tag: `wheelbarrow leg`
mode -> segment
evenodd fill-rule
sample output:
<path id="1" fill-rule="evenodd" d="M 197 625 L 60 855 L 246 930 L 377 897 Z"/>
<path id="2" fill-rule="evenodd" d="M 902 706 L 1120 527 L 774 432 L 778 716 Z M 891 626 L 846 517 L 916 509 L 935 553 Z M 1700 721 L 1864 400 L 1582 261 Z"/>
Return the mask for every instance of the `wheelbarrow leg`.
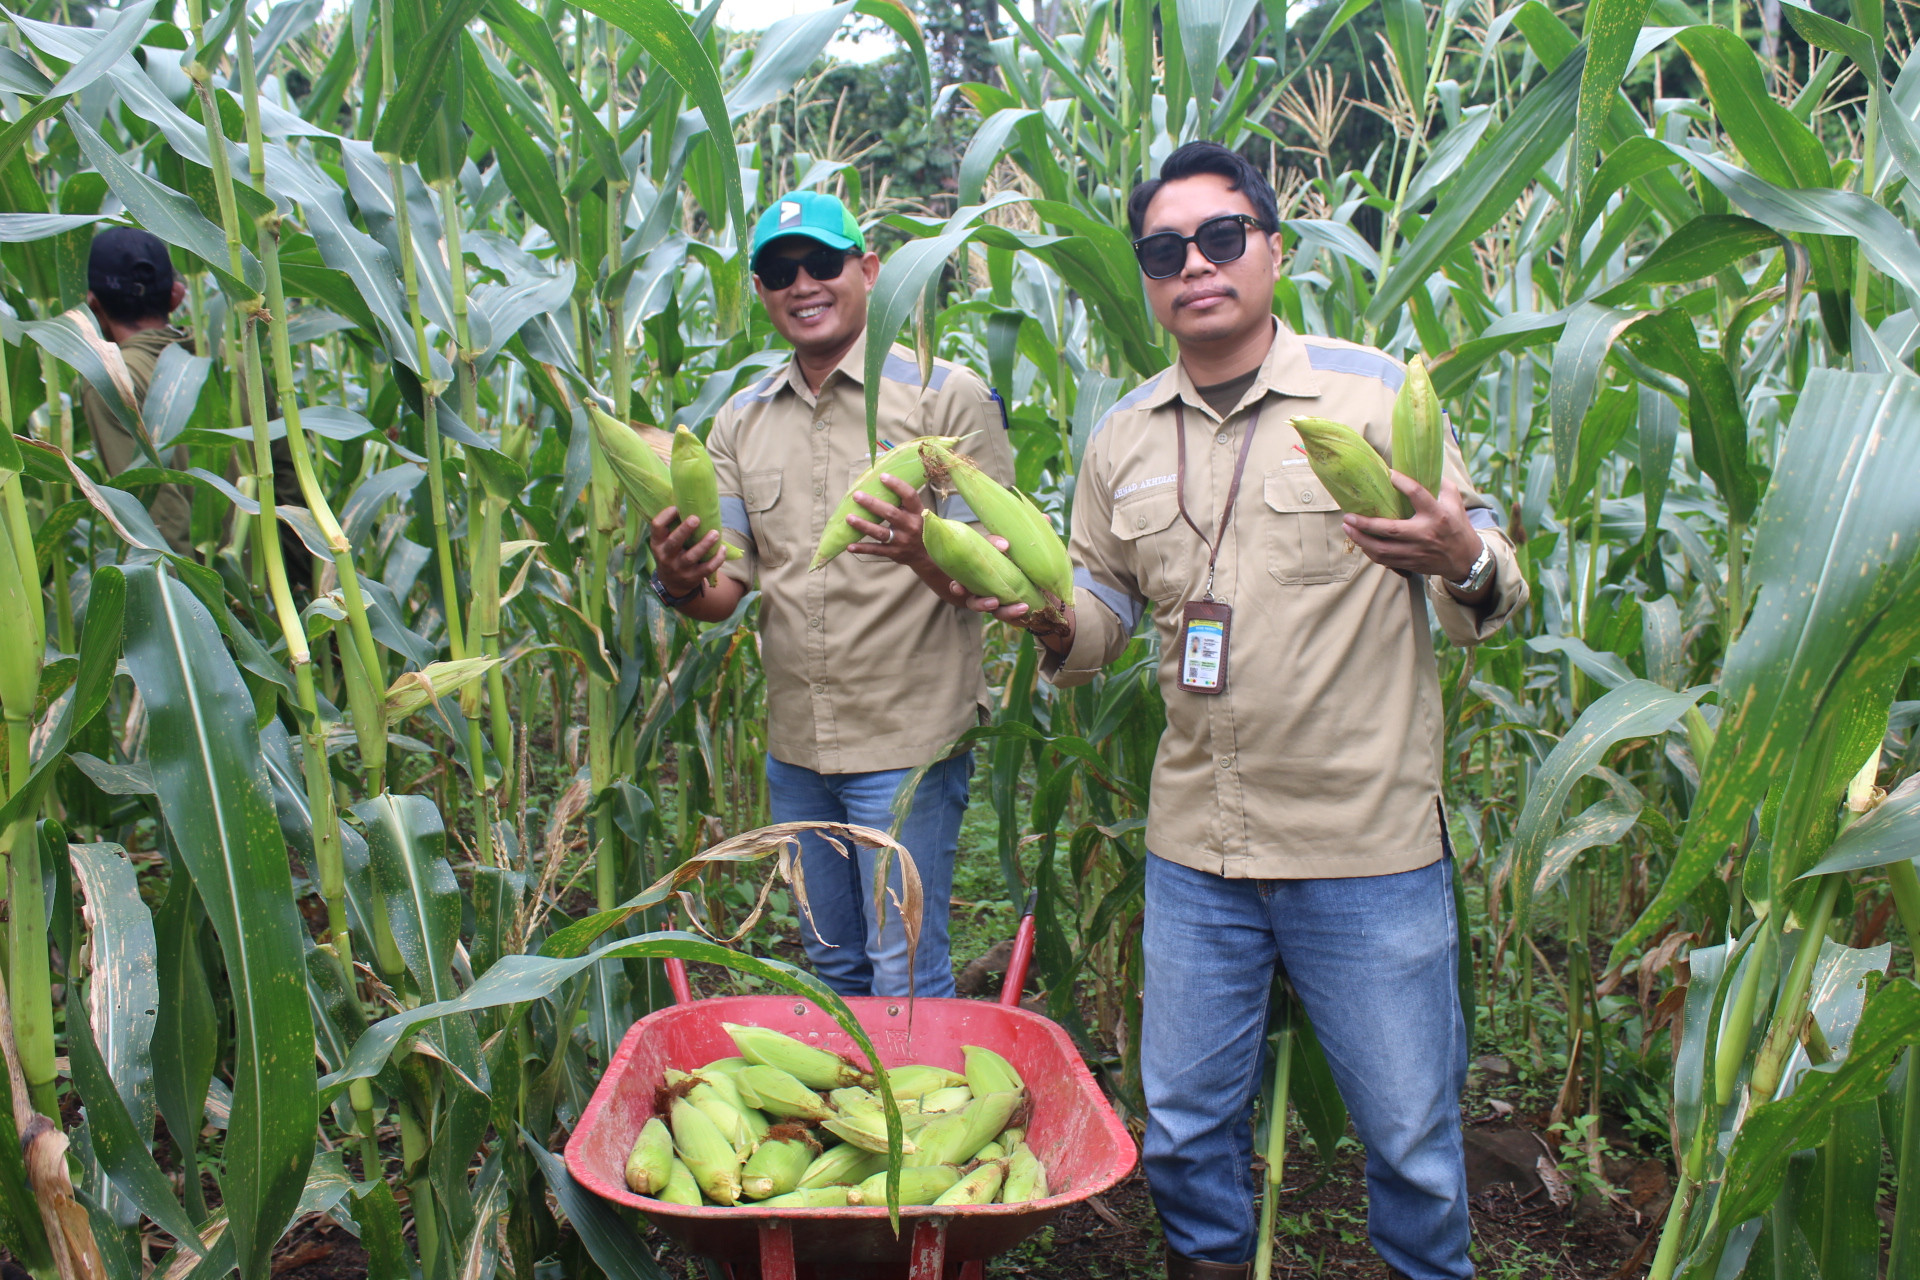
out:
<path id="1" fill-rule="evenodd" d="M 916 1223 L 911 1247 L 908 1280 L 944 1280 L 947 1220 L 920 1219 Z"/>
<path id="2" fill-rule="evenodd" d="M 782 1222 L 761 1222 L 759 1230 L 761 1280 L 797 1280 L 794 1244 L 791 1227 Z"/>

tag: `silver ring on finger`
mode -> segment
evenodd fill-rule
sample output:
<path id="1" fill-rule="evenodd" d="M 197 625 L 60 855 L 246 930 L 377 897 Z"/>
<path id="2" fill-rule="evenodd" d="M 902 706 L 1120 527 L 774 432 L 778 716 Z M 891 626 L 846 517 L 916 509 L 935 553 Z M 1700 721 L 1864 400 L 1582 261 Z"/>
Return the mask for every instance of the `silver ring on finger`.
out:
<path id="1" fill-rule="evenodd" d="M 889 545 L 893 543 L 897 530 L 889 526 L 886 539 L 884 544 Z"/>

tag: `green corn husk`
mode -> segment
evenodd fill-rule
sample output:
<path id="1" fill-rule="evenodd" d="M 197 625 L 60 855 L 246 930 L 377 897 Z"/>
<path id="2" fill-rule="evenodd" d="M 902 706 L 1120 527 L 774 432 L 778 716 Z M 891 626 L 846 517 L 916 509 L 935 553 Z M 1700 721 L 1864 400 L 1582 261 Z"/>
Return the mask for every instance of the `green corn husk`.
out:
<path id="1" fill-rule="evenodd" d="M 789 1073 L 778 1068 L 755 1064 L 743 1068 L 735 1078 L 742 1097 L 752 1105 L 776 1117 L 818 1122 L 834 1118 L 835 1114 L 821 1099 L 820 1095 Z"/>
<path id="2" fill-rule="evenodd" d="M 1025 1141 L 1026 1131 L 1023 1127 L 1010 1127 L 1002 1131 L 997 1141 L 1010 1153 Z"/>
<path id="3" fill-rule="evenodd" d="M 667 1185 L 673 1161 L 673 1138 L 667 1126 L 658 1116 L 648 1119 L 637 1138 L 625 1165 L 624 1174 L 627 1187 L 637 1194 L 653 1196 Z"/>
<path id="4" fill-rule="evenodd" d="M 898 1203 L 903 1206 L 931 1204 L 960 1180 L 959 1169 L 948 1165 L 933 1165 L 901 1169 Z M 868 1178 L 848 1193 L 848 1205 L 882 1206 L 886 1204 L 886 1172 L 882 1170 Z"/>
<path id="5" fill-rule="evenodd" d="M 795 1190 L 820 1149 L 801 1126 L 782 1125 L 774 1127 L 746 1161 L 741 1174 L 742 1193 L 747 1199 L 762 1200 Z"/>
<path id="6" fill-rule="evenodd" d="M 670 469 L 673 486 L 673 502 L 681 521 L 697 516 L 699 525 L 689 541 L 695 543 L 722 528 L 717 471 L 704 443 L 683 424 L 674 431 Z M 739 548 L 722 543 L 727 559 L 738 559 L 743 553 Z"/>
<path id="7" fill-rule="evenodd" d="M 1049 1191 L 1045 1168 L 1023 1141 L 1010 1148 L 1006 1178 L 1000 1193 L 1002 1203 L 1019 1203 L 1047 1198 Z"/>
<path id="8" fill-rule="evenodd" d="M 775 1030 L 723 1022 L 744 1057 L 752 1064 L 777 1067 L 787 1072 L 811 1089 L 824 1090 L 866 1083 L 866 1073 L 835 1053 L 803 1043 Z"/>
<path id="9" fill-rule="evenodd" d="M 884 1154 L 888 1150 L 887 1128 L 884 1114 L 875 1113 L 870 1115 L 842 1116 L 825 1122 L 822 1127 L 848 1143 L 865 1150 Z M 918 1138 L 909 1139 L 903 1135 L 903 1153 L 911 1156 L 918 1148 Z"/>
<path id="10" fill-rule="evenodd" d="M 674 503 L 672 478 L 667 465 L 637 433 L 590 403 L 587 407 L 595 442 L 616 478 L 644 521 L 650 521 Z"/>
<path id="11" fill-rule="evenodd" d="M 1024 1090 L 993 1093 L 978 1098 L 962 1113 L 967 1122 L 965 1133 L 962 1161 L 976 1158 L 980 1150 L 996 1139 L 1025 1100 Z"/>
<path id="12" fill-rule="evenodd" d="M 972 1101 L 974 1095 L 972 1090 L 963 1084 L 933 1090 L 920 1099 L 920 1109 L 928 1114 L 945 1113 L 961 1110 Z"/>
<path id="13" fill-rule="evenodd" d="M 934 564 L 973 595 L 996 597 L 1002 605 L 1024 603 L 1037 615 L 1052 607 L 1043 593 L 1011 559 L 992 545 L 980 532 L 970 526 L 929 513 L 923 517 L 922 540 Z"/>
<path id="14" fill-rule="evenodd" d="M 849 1187 L 842 1185 L 832 1185 L 819 1187 L 802 1188 L 761 1201 L 758 1207 L 767 1208 L 815 1208 L 844 1207 L 848 1206 Z"/>
<path id="15" fill-rule="evenodd" d="M 798 1182 L 799 1189 L 812 1189 L 835 1185 L 857 1184 L 886 1165 L 885 1153 L 873 1153 L 848 1142 L 827 1148 L 809 1164 Z"/>
<path id="16" fill-rule="evenodd" d="M 881 1104 L 877 1095 L 868 1089 L 857 1086 L 847 1086 L 831 1090 L 828 1096 L 830 1105 L 841 1114 L 865 1114 L 879 1109 Z"/>
<path id="17" fill-rule="evenodd" d="M 993 1203 L 1001 1189 L 1006 1169 L 1005 1161 L 993 1160 L 981 1164 L 940 1195 L 933 1203 L 937 1205 L 980 1205 Z"/>
<path id="18" fill-rule="evenodd" d="M 1341 423 L 1318 417 L 1296 417 L 1290 421 L 1300 438 L 1315 475 L 1343 511 L 1367 517 L 1401 519 L 1411 514 L 1411 504 L 1392 484 L 1385 461 L 1360 433 Z"/>
<path id="19" fill-rule="evenodd" d="M 894 505 L 899 497 L 881 481 L 882 475 L 894 475 L 918 491 L 928 482 L 924 450 L 931 444 L 954 445 L 959 437 L 922 437 L 882 453 L 850 488 L 830 515 L 809 567 L 810 571 L 818 571 L 863 536 L 847 523 L 848 517 L 858 515 L 865 518 L 869 513 L 855 501 L 855 494 L 864 493 Z"/>
<path id="20" fill-rule="evenodd" d="M 908 1167 L 964 1163 L 972 1153 L 966 1149 L 970 1124 L 967 1112 L 963 1110 L 934 1117 L 914 1135 L 916 1151 L 905 1156 L 903 1162 Z"/>
<path id="21" fill-rule="evenodd" d="M 1007 556 L 1035 586 L 1052 595 L 1062 606 L 1073 604 L 1072 569 L 1066 545 L 1055 532 L 1049 518 L 1023 494 L 1003 486 L 967 458 L 942 445 L 927 445 L 928 474 L 952 487 L 968 505 L 987 531 L 1008 540 Z"/>
<path id="22" fill-rule="evenodd" d="M 692 1172 L 682 1160 L 674 1159 L 671 1164 L 669 1176 L 662 1190 L 657 1193 L 654 1198 L 670 1203 L 691 1207 L 701 1207 L 704 1203 L 700 1187 Z"/>
<path id="23" fill-rule="evenodd" d="M 975 1153 L 975 1159 L 982 1162 L 1004 1158 L 1008 1153 L 999 1140 L 989 1142 Z"/>
<path id="24" fill-rule="evenodd" d="M 701 1077 L 687 1092 L 686 1099 L 704 1113 L 742 1156 L 751 1150 L 758 1138 L 757 1127 L 747 1118 L 751 1110 L 738 1102 L 729 1100 L 730 1088 L 724 1090 Z M 737 1092 L 731 1095 L 737 1100 Z"/>
<path id="25" fill-rule="evenodd" d="M 715 1074 L 724 1074 L 730 1077 L 736 1076 L 741 1069 L 749 1065 L 748 1060 L 743 1057 L 734 1056 L 715 1060 L 699 1068 L 696 1073 L 710 1078 Z"/>
<path id="26" fill-rule="evenodd" d="M 1024 1082 L 1017 1071 L 1007 1059 L 991 1049 L 970 1045 L 961 1047 L 965 1057 L 967 1082 L 976 1099 L 990 1094 L 1024 1089 Z"/>
<path id="27" fill-rule="evenodd" d="M 706 1198 L 720 1204 L 733 1204 L 739 1199 L 741 1158 L 734 1146 L 704 1110 L 687 1098 L 677 1098 L 672 1101 L 670 1112 L 671 1126 L 678 1153 Z"/>
<path id="28" fill-rule="evenodd" d="M 1392 415 L 1391 458 L 1393 468 L 1422 485 L 1430 493 L 1437 494 L 1442 480 L 1444 460 L 1444 417 L 1423 358 L 1415 354 L 1407 362 L 1404 382 L 1396 397 Z M 1411 503 L 1401 495 L 1408 516 L 1412 514 Z"/>
<path id="29" fill-rule="evenodd" d="M 936 1090 L 965 1085 L 965 1076 L 947 1069 L 923 1064 L 913 1064 L 887 1070 L 887 1077 L 895 1098 L 903 1103 L 908 1099 L 919 1098 Z"/>

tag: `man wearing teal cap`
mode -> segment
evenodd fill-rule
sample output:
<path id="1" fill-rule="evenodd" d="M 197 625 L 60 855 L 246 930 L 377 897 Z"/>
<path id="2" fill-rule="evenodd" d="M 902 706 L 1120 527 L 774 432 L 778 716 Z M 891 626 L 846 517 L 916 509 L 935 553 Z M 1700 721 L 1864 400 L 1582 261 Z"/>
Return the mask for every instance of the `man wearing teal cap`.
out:
<path id="1" fill-rule="evenodd" d="M 864 379 L 867 305 L 880 265 L 852 214 L 831 194 L 801 190 L 778 198 L 757 221 L 751 244 L 756 290 L 774 327 L 793 348 L 792 359 L 734 396 L 717 414 L 707 440 L 719 474 L 723 530 L 703 529 L 670 508 L 651 524 L 655 592 L 670 606 L 699 621 L 723 620 L 757 584 L 768 707 L 767 772 L 773 821 L 837 821 L 890 830 L 896 793 L 909 774 L 929 764 L 898 837 L 913 857 L 925 894 L 917 959 L 910 969 L 905 935 L 895 905 L 877 917 L 873 904 L 874 849 L 845 858 L 818 836 L 803 837 L 802 866 L 810 909 L 801 929 L 810 958 L 824 980 L 842 995 L 953 995 L 948 926 L 953 866 L 972 768 L 971 753 L 953 750 L 954 739 L 981 722 L 989 699 L 982 666 L 981 626 L 926 555 L 919 536 L 924 509 L 969 521 L 975 517 L 956 496 L 936 500 L 893 480 L 897 502 L 861 498 L 868 514 L 849 521 L 866 538 L 816 573 L 807 567 L 834 508 L 868 466 Z M 1013 459 L 998 398 L 975 373 L 939 359 L 925 383 L 912 353 L 896 345 L 885 359 L 878 389 L 880 439 L 895 446 L 925 435 L 971 436 L 964 447 L 992 476 L 1011 484 Z M 894 900 L 903 897 L 898 869 L 890 874 Z M 726 562 L 721 539 L 744 554 Z"/>

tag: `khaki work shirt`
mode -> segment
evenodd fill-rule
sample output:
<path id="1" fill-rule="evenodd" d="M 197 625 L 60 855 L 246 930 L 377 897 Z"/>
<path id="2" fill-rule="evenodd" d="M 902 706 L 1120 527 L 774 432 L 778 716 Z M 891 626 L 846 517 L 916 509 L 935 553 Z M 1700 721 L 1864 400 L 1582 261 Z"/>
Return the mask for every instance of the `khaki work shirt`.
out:
<path id="1" fill-rule="evenodd" d="M 769 751 L 780 761 L 826 774 L 916 767 L 939 757 L 958 736 L 979 724 L 987 700 L 979 616 L 938 599 L 911 570 L 880 558 L 842 554 L 817 573 L 807 568 L 832 512 L 867 467 L 863 339 L 826 378 L 817 397 L 793 361 L 734 396 L 717 415 L 707 443 L 718 471 L 725 539 L 745 552 L 724 571 L 761 591 L 761 633 L 769 715 Z M 897 445 L 922 435 L 974 435 L 961 448 L 1000 482 L 1012 483 L 1012 453 L 999 403 L 976 373 L 939 360 L 925 389 L 911 352 L 894 346 L 883 368 L 878 418 L 878 437 Z M 957 495 L 937 504 L 925 490 L 921 498 L 950 518 L 974 518 Z"/>
<path id="2" fill-rule="evenodd" d="M 1492 593 L 1480 607 L 1462 605 L 1437 581 L 1422 582 L 1373 563 L 1345 536 L 1341 513 L 1301 452 L 1291 416 L 1323 416 L 1353 426 L 1385 455 L 1391 443 L 1391 409 L 1404 367 L 1380 351 L 1279 327 L 1258 378 L 1224 421 L 1208 407 L 1178 363 L 1122 399 L 1094 430 L 1079 472 L 1071 521 L 1078 629 L 1070 653 L 1047 664 L 1056 685 L 1084 684 L 1121 653 L 1148 606 L 1160 641 L 1159 681 L 1168 715 L 1152 778 L 1146 842 L 1157 856 L 1223 877 L 1288 879 L 1384 875 L 1428 866 L 1443 852 L 1439 811 L 1442 710 L 1427 604 L 1455 644 L 1473 644 L 1496 631 L 1528 595 L 1512 551 L 1485 499 L 1471 491 L 1458 445 L 1448 433 L 1445 467 L 1497 562 Z M 1215 536 L 1239 448 L 1255 406 L 1262 411 L 1218 561 L 1212 594 L 1233 606 L 1225 689 L 1198 695 L 1178 688 L 1183 605 L 1203 596 L 1208 549 L 1179 513 L 1175 400 L 1185 402 L 1188 512 L 1210 539 Z"/>
<path id="3" fill-rule="evenodd" d="M 96 456 L 109 477 L 136 467 L 150 465 L 132 434 L 121 423 L 92 384 L 82 382 L 82 408 L 93 439 Z M 191 341 L 188 333 L 171 325 L 140 330 L 118 348 L 132 380 L 136 403 L 143 405 L 160 355 L 174 343 Z M 192 495 L 186 486 L 175 484 L 159 484 L 147 508 L 156 526 L 177 553 L 192 555 L 191 527 Z M 174 469 L 183 471 L 192 465 L 185 444 L 176 447 L 167 462 Z"/>

